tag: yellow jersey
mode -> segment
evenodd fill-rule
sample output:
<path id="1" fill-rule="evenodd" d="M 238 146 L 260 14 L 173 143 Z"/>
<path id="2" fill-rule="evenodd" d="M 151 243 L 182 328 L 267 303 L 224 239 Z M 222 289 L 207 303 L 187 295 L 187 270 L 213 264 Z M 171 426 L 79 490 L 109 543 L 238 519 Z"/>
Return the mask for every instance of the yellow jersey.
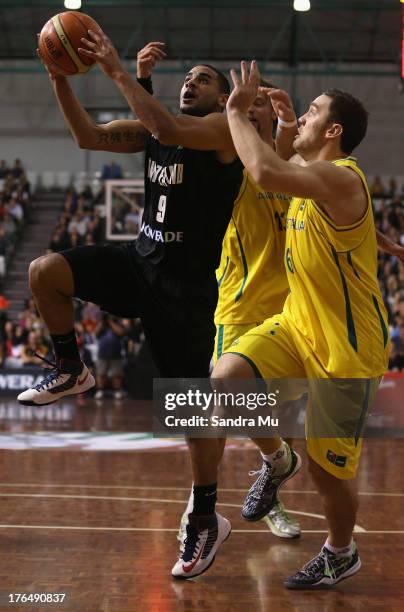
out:
<path id="1" fill-rule="evenodd" d="M 294 325 L 297 333 L 303 335 L 308 356 L 314 356 L 327 374 L 337 377 L 368 378 L 382 375 L 388 367 L 389 339 L 387 316 L 377 278 L 377 244 L 371 199 L 364 174 L 357 165 L 355 158 L 348 157 L 332 162 L 338 166 L 349 167 L 360 176 L 366 192 L 368 201 L 366 212 L 358 222 L 348 226 L 336 226 L 324 211 L 311 199 L 293 198 L 287 217 L 285 260 L 289 285 L 291 291 L 285 302 L 284 312 Z"/>
<path id="2" fill-rule="evenodd" d="M 215 324 L 245 324 L 261 322 L 270 316 L 281 312 L 288 292 L 288 284 L 284 262 L 285 236 L 285 220 L 290 201 L 288 196 L 265 191 L 258 186 L 245 169 L 243 181 L 238 198 L 235 203 L 232 216 L 223 241 L 221 260 L 217 273 L 219 295 L 215 318 Z"/>

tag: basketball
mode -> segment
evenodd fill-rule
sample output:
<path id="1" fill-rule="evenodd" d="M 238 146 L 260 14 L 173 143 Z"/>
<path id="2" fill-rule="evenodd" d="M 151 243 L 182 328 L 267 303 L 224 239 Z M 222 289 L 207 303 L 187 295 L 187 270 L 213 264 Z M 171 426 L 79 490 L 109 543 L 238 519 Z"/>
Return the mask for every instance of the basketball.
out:
<path id="1" fill-rule="evenodd" d="M 95 62 L 88 58 L 82 58 L 78 53 L 77 49 L 82 46 L 81 38 L 88 38 L 88 30 L 91 29 L 97 31 L 99 28 L 98 24 L 89 16 L 83 13 L 75 11 L 67 11 L 53 16 L 43 27 L 40 33 L 39 40 L 39 49 L 45 63 L 51 66 L 58 73 L 66 76 L 86 73 L 93 66 Z"/>

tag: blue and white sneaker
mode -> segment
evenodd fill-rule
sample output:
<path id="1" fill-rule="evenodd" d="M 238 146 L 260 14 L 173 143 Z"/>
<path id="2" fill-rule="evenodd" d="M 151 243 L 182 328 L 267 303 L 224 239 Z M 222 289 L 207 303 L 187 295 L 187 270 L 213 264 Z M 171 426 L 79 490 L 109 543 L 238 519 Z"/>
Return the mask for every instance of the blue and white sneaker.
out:
<path id="1" fill-rule="evenodd" d="M 186 537 L 181 548 L 181 555 L 172 570 L 172 577 L 179 579 L 188 579 L 193 578 L 205 572 L 213 563 L 217 552 L 221 544 L 230 536 L 231 530 L 231 524 L 227 519 L 216 513 L 204 516 L 188 515 L 188 521 L 186 527 Z"/>
<path id="2" fill-rule="evenodd" d="M 95 386 L 95 379 L 84 363 L 66 359 L 62 359 L 58 365 L 48 362 L 54 367 L 48 370 L 43 380 L 33 387 L 24 391 L 18 395 L 17 400 L 24 405 L 36 405 L 41 406 L 53 403 L 65 396 L 79 394 L 83 393 Z"/>
<path id="3" fill-rule="evenodd" d="M 285 586 L 290 589 L 323 589 L 332 587 L 340 581 L 349 577 L 358 572 L 361 567 L 361 562 L 357 550 L 355 543 L 351 556 L 339 556 L 331 552 L 324 546 L 318 555 L 310 561 L 299 571 L 284 582 Z"/>

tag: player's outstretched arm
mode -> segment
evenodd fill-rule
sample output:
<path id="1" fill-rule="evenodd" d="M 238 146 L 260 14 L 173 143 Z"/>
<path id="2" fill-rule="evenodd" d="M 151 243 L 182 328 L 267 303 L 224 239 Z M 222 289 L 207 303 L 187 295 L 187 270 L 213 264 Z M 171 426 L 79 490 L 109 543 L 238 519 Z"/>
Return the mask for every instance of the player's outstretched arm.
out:
<path id="1" fill-rule="evenodd" d="M 219 113 L 213 113 L 205 117 L 195 117 L 183 115 L 174 117 L 166 108 L 139 85 L 124 68 L 116 50 L 109 39 L 101 30 L 94 32 L 89 30 L 89 39 L 82 39 L 83 47 L 78 50 L 81 55 L 88 57 L 98 62 L 104 73 L 112 79 L 127 101 L 132 110 L 147 130 L 163 143 L 170 145 L 176 144 L 201 150 L 215 150 L 221 153 L 235 156 L 234 146 L 230 134 L 226 117 Z"/>
<path id="2" fill-rule="evenodd" d="M 249 74 L 245 62 L 241 62 L 241 80 L 233 69 L 231 73 L 234 87 L 227 104 L 228 117 L 231 134 L 239 157 L 256 182 L 263 188 L 271 191 L 283 193 L 293 196 L 313 199 L 325 207 L 329 215 L 337 224 L 348 225 L 357 221 L 364 215 L 367 203 L 363 195 L 359 177 L 349 169 L 335 166 L 327 161 L 318 161 L 302 166 L 281 159 L 260 137 L 247 117 L 247 110 L 257 94 L 260 81 L 260 75 L 256 62 L 252 61 Z"/>
<path id="3" fill-rule="evenodd" d="M 404 247 L 396 243 L 389 238 L 377 229 L 376 232 L 377 242 L 379 250 L 386 252 L 397 257 L 400 261 L 404 263 Z"/>
<path id="4" fill-rule="evenodd" d="M 116 153 L 131 153 L 144 150 L 147 132 L 139 121 L 114 121 L 104 125 L 97 125 L 79 102 L 70 86 L 67 78 L 56 73 L 44 61 L 38 49 L 36 53 L 43 63 L 48 73 L 61 111 L 76 143 L 82 148 L 94 150 L 103 150 Z"/>
<path id="5" fill-rule="evenodd" d="M 147 136 L 147 131 L 139 121 L 131 120 L 123 120 L 113 121 L 104 125 L 97 125 L 77 99 L 65 77 L 52 77 L 54 91 L 61 111 L 77 144 L 83 149 L 102 150 L 117 153 L 132 153 L 144 150 Z"/>

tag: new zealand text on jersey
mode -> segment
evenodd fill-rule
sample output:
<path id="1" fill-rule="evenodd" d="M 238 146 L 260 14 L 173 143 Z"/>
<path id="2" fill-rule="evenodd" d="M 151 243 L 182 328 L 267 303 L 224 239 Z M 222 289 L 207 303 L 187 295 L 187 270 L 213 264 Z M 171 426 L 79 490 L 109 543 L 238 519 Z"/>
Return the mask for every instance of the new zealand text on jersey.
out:
<path id="1" fill-rule="evenodd" d="M 175 164 L 167 166 L 160 165 L 153 160 L 149 158 L 148 171 L 148 177 L 152 183 L 158 182 L 161 186 L 165 186 L 179 184 L 183 183 L 183 164 Z"/>

